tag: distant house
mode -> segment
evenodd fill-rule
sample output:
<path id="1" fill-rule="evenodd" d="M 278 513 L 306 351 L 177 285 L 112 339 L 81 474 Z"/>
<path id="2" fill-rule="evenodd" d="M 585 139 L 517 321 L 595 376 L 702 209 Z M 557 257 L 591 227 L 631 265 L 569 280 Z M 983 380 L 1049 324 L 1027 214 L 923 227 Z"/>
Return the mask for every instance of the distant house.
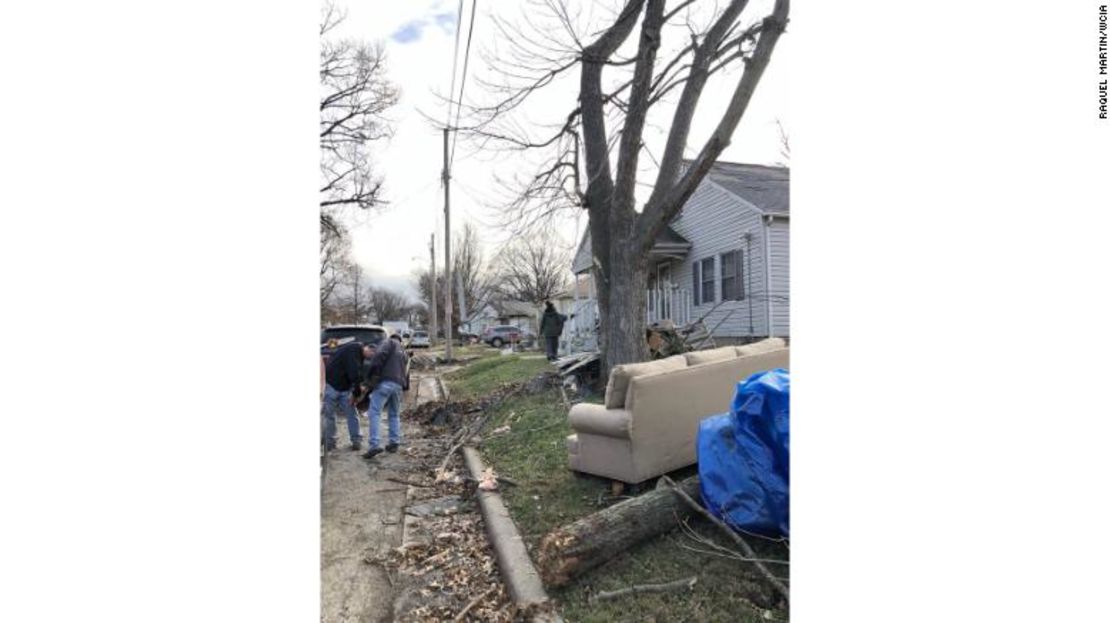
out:
<path id="1" fill-rule="evenodd" d="M 479 310 L 471 312 L 467 321 L 460 324 L 460 330 L 470 333 L 479 334 L 483 332 L 487 327 L 498 324 L 498 311 L 491 304 L 487 303 L 482 306 Z"/>
<path id="2" fill-rule="evenodd" d="M 508 325 L 513 325 L 536 333 L 538 327 L 539 307 L 529 302 L 512 300 L 502 300 L 492 303 L 496 314 L 497 324 Z"/>
<path id="3" fill-rule="evenodd" d="M 658 237 L 650 253 L 650 268 L 645 316 L 649 323 L 669 319 L 679 326 L 701 318 L 717 340 L 742 342 L 766 336 L 789 336 L 789 168 L 717 162 L 682 209 Z M 588 231 L 582 239 L 571 267 L 579 284 L 588 283 L 589 293 L 577 301 L 579 322 L 573 328 L 580 333 L 590 330 L 596 318 L 596 305 L 590 276 L 593 260 Z"/>

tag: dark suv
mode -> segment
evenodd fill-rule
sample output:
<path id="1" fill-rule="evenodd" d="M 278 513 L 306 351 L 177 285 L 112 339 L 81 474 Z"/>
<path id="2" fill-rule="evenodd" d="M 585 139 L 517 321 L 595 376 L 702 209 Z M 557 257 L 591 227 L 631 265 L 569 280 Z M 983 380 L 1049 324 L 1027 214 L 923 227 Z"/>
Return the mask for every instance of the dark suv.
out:
<path id="1" fill-rule="evenodd" d="M 368 344 L 377 344 L 387 338 L 387 332 L 385 328 L 377 325 L 338 325 L 328 327 L 322 330 L 320 339 L 321 345 L 321 355 L 326 360 L 338 346 L 353 340 Z"/>

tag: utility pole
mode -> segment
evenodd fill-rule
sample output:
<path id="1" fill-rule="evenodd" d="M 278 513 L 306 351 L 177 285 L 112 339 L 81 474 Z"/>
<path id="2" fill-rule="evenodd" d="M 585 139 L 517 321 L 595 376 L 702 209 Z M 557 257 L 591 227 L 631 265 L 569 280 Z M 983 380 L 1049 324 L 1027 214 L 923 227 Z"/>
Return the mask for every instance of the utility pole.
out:
<path id="1" fill-rule="evenodd" d="M 462 272 L 455 272 L 456 279 L 457 294 L 460 315 L 459 316 L 460 324 L 468 323 L 469 319 L 467 311 L 465 296 L 465 289 L 463 283 L 463 277 Z"/>
<path id="2" fill-rule="evenodd" d="M 353 273 L 353 299 L 352 324 L 359 324 L 360 322 L 359 312 L 360 308 L 359 299 L 359 292 L 361 281 L 361 266 L 356 262 Z"/>
<path id="3" fill-rule="evenodd" d="M 445 312 L 445 359 L 452 360 L 452 319 L 453 315 L 451 271 L 452 267 L 450 248 L 451 239 L 450 216 L 450 188 L 449 183 L 450 179 L 448 146 L 449 140 L 449 127 L 443 127 L 443 148 L 444 164 L 443 173 L 444 195 L 445 227 L 445 299 L 446 305 Z"/>
<path id="4" fill-rule="evenodd" d="M 436 289 L 436 269 L 434 239 L 434 231 L 430 240 L 431 266 L 431 301 L 430 324 L 430 334 L 429 343 L 434 346 L 437 336 L 437 321 L 438 315 Z"/>

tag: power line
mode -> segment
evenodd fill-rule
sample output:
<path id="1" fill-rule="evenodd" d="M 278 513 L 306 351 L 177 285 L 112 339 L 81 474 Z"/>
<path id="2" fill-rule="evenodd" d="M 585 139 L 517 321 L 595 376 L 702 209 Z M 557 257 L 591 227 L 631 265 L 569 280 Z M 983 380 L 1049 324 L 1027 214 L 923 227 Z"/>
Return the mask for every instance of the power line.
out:
<path id="1" fill-rule="evenodd" d="M 458 99 L 456 103 L 456 113 L 455 132 L 452 141 L 448 169 L 452 167 L 455 151 L 455 145 L 457 141 L 458 131 L 457 127 L 461 118 L 461 105 L 466 82 L 469 56 L 476 12 L 476 0 L 472 0 L 471 5 L 471 10 L 470 21 L 466 46 L 464 56 L 463 70 Z M 457 59 L 457 45 L 456 47 L 456 61 Z"/>
<path id="2" fill-rule="evenodd" d="M 463 0 L 459 0 L 458 5 L 456 24 L 456 34 L 452 66 L 451 83 L 449 94 L 449 98 L 453 97 L 455 89 L 455 84 L 457 73 L 458 57 L 461 29 L 461 24 L 463 8 Z M 450 106 L 451 100 L 449 99 L 447 113 L 445 120 L 445 126 L 450 128 L 450 121 L 451 113 Z"/>

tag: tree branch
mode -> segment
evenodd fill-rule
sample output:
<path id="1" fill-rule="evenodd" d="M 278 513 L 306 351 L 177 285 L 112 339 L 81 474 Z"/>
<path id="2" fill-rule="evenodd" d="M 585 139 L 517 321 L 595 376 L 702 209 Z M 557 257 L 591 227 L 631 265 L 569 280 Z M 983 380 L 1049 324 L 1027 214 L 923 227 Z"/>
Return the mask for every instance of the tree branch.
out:
<path id="1" fill-rule="evenodd" d="M 743 553 L 769 582 L 783 597 L 789 604 L 789 589 L 760 562 L 754 551 L 743 538 L 718 518 L 713 515 L 678 486 L 668 476 L 662 476 L 659 481 L 668 487 L 694 510 L 725 532 L 740 548 Z"/>
<path id="2" fill-rule="evenodd" d="M 675 116 L 675 120 L 654 190 L 637 222 L 635 242 L 645 253 L 668 221 L 675 216 L 708 172 L 719 155 L 728 144 L 734 131 L 745 111 L 768 63 L 775 46 L 788 21 L 789 0 L 776 0 L 772 14 L 763 20 L 758 43 L 739 81 L 728 106 L 716 128 L 682 178 L 673 183 L 681 163 L 683 149 L 693 111 L 686 95 L 696 81 L 692 78 L 686 85 Z M 733 0 L 737 4 L 743 0 Z"/>

